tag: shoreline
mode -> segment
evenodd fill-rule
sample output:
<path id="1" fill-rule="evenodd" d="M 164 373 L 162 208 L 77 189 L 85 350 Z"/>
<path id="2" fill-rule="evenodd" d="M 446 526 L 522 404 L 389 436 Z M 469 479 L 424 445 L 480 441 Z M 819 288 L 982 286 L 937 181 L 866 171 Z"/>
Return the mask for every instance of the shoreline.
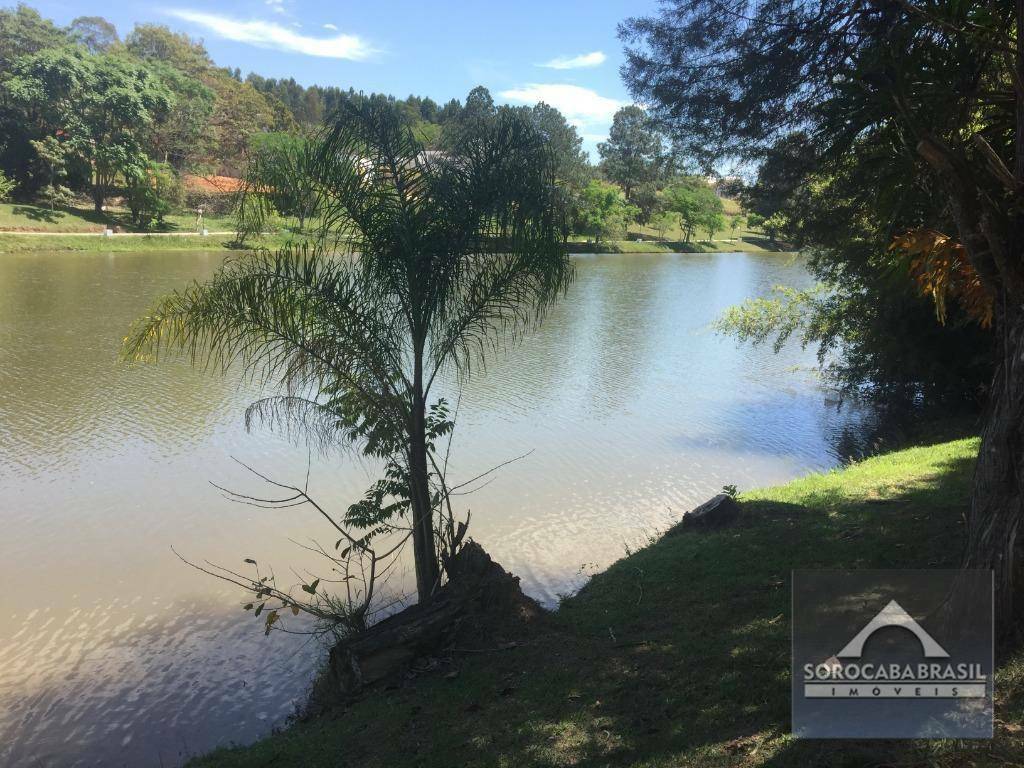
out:
<path id="1" fill-rule="evenodd" d="M 964 534 L 960 517 L 968 498 L 978 438 L 946 438 L 883 454 L 824 473 L 813 473 L 784 485 L 740 493 L 739 520 L 720 531 L 697 532 L 674 529 L 611 564 L 552 612 L 484 641 L 486 647 L 431 660 L 426 669 L 388 687 L 367 689 L 340 708 L 299 719 L 248 746 L 225 747 L 192 760 L 193 768 L 287 765 L 334 766 L 339 753 L 366 757 L 366 766 L 440 768 L 449 766 L 452 746 L 458 746 L 461 764 L 542 766 L 597 763 L 656 768 L 714 765 L 792 767 L 892 763 L 943 766 L 1003 764 L 999 758 L 1024 751 L 1024 731 L 1001 724 L 1018 722 L 1024 714 L 1024 651 L 1005 659 L 997 669 L 997 728 L 993 741 L 822 741 L 794 739 L 789 732 L 789 582 L 791 569 L 835 567 L 881 568 L 956 567 Z M 415 734 L 415 748 L 395 734 Z"/>
<path id="2" fill-rule="evenodd" d="M 572 254 L 650 254 L 673 253 L 759 253 L 790 254 L 800 252 L 787 244 L 779 243 L 774 246 L 760 238 L 742 238 L 708 241 L 693 241 L 619 240 L 605 241 L 600 243 L 571 241 L 567 243 L 567 253 Z"/>
<path id="3" fill-rule="evenodd" d="M 240 250 L 232 246 L 237 233 L 233 231 L 211 231 L 206 235 L 187 232 L 123 232 L 106 236 L 100 232 L 0 231 L 0 254 L 11 254 L 41 252 L 120 252 L 144 250 Z M 633 254 L 638 255 L 680 253 L 761 253 L 786 255 L 798 252 L 782 244 L 774 248 L 762 246 L 743 238 L 735 240 L 685 242 L 620 240 L 592 243 L 571 241 L 566 244 L 567 254 Z M 273 246 L 288 239 L 281 232 L 266 238 L 264 245 Z"/>
<path id="4" fill-rule="evenodd" d="M 206 235 L 191 233 L 163 232 L 145 233 L 119 233 L 108 236 L 98 233 L 5 232 L 0 230 L 0 255 L 42 252 L 72 252 L 95 253 L 151 251 L 203 251 L 220 250 L 235 251 L 249 249 L 234 245 L 236 235 L 234 231 L 210 232 Z M 285 240 L 279 234 L 264 239 L 263 244 L 273 246 Z"/>

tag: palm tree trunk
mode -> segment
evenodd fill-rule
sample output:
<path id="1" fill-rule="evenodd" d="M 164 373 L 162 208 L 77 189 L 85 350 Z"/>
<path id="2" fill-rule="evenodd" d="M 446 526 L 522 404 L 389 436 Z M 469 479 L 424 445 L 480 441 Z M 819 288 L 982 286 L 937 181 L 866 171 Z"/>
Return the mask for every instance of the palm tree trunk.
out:
<path id="1" fill-rule="evenodd" d="M 434 539 L 433 521 L 425 428 L 425 399 L 423 395 L 421 366 L 417 360 L 414 384 L 413 406 L 411 415 L 409 452 L 410 492 L 412 511 L 412 532 L 417 592 L 419 603 L 424 604 L 429 603 L 439 583 L 440 576 Z"/>

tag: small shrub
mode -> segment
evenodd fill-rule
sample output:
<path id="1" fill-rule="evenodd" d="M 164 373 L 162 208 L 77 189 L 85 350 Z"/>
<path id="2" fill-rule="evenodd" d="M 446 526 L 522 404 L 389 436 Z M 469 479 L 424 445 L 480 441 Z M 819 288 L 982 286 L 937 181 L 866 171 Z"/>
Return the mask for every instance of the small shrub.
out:
<path id="1" fill-rule="evenodd" d="M 0 172 L 0 202 L 8 201 L 17 185 L 17 182 L 9 178 L 2 172 Z"/>

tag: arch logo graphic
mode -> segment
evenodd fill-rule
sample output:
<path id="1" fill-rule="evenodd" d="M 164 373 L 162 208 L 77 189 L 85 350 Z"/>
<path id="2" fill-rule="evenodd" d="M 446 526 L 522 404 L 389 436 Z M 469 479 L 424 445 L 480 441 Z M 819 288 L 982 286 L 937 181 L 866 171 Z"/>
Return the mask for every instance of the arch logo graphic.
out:
<path id="1" fill-rule="evenodd" d="M 992 729 L 992 576 L 990 571 L 794 571 L 793 576 L 793 733 L 800 738 L 991 738 Z"/>

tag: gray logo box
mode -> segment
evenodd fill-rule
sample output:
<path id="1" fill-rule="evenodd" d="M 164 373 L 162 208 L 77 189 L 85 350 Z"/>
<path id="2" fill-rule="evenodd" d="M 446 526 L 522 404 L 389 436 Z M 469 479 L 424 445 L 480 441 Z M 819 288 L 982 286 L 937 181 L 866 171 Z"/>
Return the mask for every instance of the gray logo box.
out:
<path id="1" fill-rule="evenodd" d="M 799 570 L 792 573 L 792 731 L 797 738 L 991 738 L 993 726 L 993 575 L 989 570 Z"/>

